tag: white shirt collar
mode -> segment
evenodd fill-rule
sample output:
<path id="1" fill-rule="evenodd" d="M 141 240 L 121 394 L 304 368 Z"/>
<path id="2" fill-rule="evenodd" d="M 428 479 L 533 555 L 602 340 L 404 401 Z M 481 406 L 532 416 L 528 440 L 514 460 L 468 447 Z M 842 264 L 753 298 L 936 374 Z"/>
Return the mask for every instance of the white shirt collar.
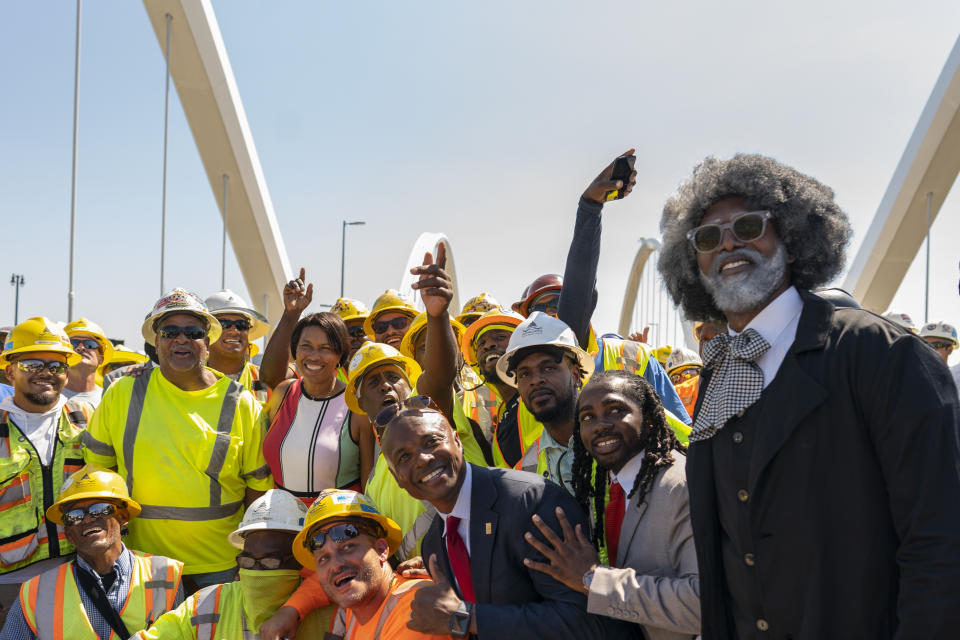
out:
<path id="1" fill-rule="evenodd" d="M 16 416 L 28 417 L 33 416 L 37 418 L 41 416 L 48 416 L 58 414 L 63 407 L 69 400 L 61 394 L 58 399 L 57 403 L 48 411 L 41 413 L 33 413 L 29 412 L 15 404 L 13 395 L 3 398 L 0 402 L 0 410 L 6 411 Z"/>
<path id="2" fill-rule="evenodd" d="M 612 474 L 625 493 L 632 489 L 634 481 L 641 469 L 645 451 L 641 451 L 632 457 L 621 469 L 619 473 Z"/>
<path id="3" fill-rule="evenodd" d="M 463 522 L 469 520 L 471 505 L 472 477 L 472 471 L 470 463 L 464 461 L 465 468 L 465 477 L 456 501 L 452 511 L 448 514 L 438 511 L 446 526 L 446 519 L 450 516 L 454 516 L 458 518 Z"/>
<path id="4" fill-rule="evenodd" d="M 753 328 L 771 345 L 776 344 L 780 336 L 788 327 L 793 319 L 800 314 L 803 304 L 796 287 L 791 286 L 782 293 L 759 312 L 748 324 L 744 329 Z M 740 333 L 728 328 L 730 335 L 735 336 Z"/>

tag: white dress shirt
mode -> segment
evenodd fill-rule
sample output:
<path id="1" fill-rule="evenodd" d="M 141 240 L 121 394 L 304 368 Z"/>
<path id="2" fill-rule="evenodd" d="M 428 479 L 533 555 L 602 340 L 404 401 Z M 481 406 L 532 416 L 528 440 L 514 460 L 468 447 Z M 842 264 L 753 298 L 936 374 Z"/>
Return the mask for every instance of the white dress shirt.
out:
<path id="1" fill-rule="evenodd" d="M 634 482 L 641 469 L 645 451 L 641 451 L 635 455 L 621 468 L 620 472 L 613 474 L 613 479 L 620 485 L 624 492 L 624 498 L 630 492 L 633 487 Z"/>
<path id="2" fill-rule="evenodd" d="M 464 542 L 468 555 L 470 554 L 470 531 L 469 526 L 471 507 L 472 475 L 471 465 L 464 461 L 465 468 L 465 477 L 458 496 L 452 511 L 448 514 L 438 511 L 444 522 L 444 530 L 443 537 L 446 538 L 446 522 L 448 517 L 453 516 L 460 518 L 457 530 Z"/>
<path id="3" fill-rule="evenodd" d="M 762 371 L 764 380 L 763 385 L 764 389 L 772 382 L 795 338 L 803 303 L 795 287 L 791 286 L 770 303 L 748 323 L 744 329 L 753 328 L 770 344 L 770 348 L 757 359 L 756 363 Z M 733 337 L 740 333 L 728 328 L 729 334 Z"/>

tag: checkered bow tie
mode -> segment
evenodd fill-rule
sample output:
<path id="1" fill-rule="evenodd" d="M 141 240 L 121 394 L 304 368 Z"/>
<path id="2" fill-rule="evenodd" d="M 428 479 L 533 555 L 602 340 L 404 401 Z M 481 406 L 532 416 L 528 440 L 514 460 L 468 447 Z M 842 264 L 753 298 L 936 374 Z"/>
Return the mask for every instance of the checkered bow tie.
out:
<path id="1" fill-rule="evenodd" d="M 727 334 L 719 334 L 704 346 L 704 365 L 713 367 L 706 393 L 689 438 L 693 442 L 711 438 L 734 415 L 752 405 L 759 397 L 763 389 L 763 373 L 755 361 L 770 348 L 770 344 L 755 330 L 751 328 L 734 337 Z"/>

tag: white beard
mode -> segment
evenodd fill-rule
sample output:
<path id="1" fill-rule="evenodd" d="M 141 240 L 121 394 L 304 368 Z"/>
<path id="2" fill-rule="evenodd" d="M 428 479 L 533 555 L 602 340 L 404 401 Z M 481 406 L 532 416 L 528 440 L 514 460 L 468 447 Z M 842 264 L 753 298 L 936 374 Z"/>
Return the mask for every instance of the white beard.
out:
<path id="1" fill-rule="evenodd" d="M 700 280 L 713 299 L 717 307 L 724 313 L 741 313 L 762 308 L 769 301 L 770 297 L 783 282 L 787 267 L 787 253 L 785 247 L 781 242 L 772 256 L 768 260 L 758 251 L 747 246 L 731 252 L 721 252 L 712 261 L 708 274 L 700 273 Z M 721 260 L 725 260 L 732 256 L 740 256 L 753 263 L 754 268 L 745 273 L 727 277 L 721 275 L 718 270 Z"/>

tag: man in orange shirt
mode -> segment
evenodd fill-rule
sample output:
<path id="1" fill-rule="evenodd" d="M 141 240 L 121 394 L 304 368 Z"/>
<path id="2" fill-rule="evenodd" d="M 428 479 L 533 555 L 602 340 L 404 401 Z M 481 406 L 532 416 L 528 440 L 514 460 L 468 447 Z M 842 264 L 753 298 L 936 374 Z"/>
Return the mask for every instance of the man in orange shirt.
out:
<path id="1" fill-rule="evenodd" d="M 293 542 L 294 556 L 306 567 L 315 567 L 319 581 L 310 580 L 304 585 L 318 585 L 329 599 L 340 607 L 331 634 L 344 640 L 357 640 L 373 638 L 388 638 L 400 640 L 434 640 L 451 637 L 420 633 L 407 628 L 415 593 L 421 587 L 431 583 L 430 579 L 404 577 L 394 573 L 387 559 L 397 550 L 402 537 L 400 527 L 390 519 L 380 514 L 362 494 L 345 490 L 330 490 L 321 493 L 307 513 L 304 526 Z"/>

